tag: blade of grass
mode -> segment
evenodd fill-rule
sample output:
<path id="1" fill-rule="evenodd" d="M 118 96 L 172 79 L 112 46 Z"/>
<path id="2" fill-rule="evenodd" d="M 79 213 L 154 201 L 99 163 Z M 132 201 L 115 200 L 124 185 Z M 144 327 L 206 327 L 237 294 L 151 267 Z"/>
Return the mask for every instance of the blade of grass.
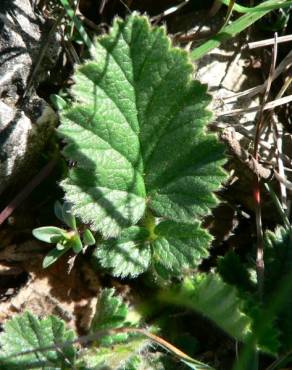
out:
<path id="1" fill-rule="evenodd" d="M 288 5 L 292 5 L 292 0 L 287 1 L 284 3 L 273 0 L 271 1 L 267 1 L 262 4 L 252 8 L 243 7 L 249 11 L 245 11 L 245 14 L 235 21 L 225 27 L 217 34 L 212 37 L 207 41 L 200 46 L 195 49 L 191 52 L 191 57 L 193 61 L 197 60 L 202 57 L 210 51 L 217 47 L 224 41 L 232 37 L 241 32 L 270 12 L 271 10 L 283 7 Z M 233 10 L 238 10 L 238 5 L 234 3 Z M 229 5 L 229 0 L 220 0 Z"/>
<path id="2" fill-rule="evenodd" d="M 292 5 L 292 1 L 290 0 L 284 0 L 280 1 L 274 0 L 273 1 L 267 2 L 255 7 L 246 7 L 235 3 L 232 9 L 240 13 L 252 13 L 257 12 L 263 10 L 267 10 L 269 11 L 281 8 L 285 8 L 290 6 Z M 219 0 L 225 5 L 230 6 L 230 1 L 234 1 L 232 0 Z"/>
<path id="3" fill-rule="evenodd" d="M 274 191 L 270 185 L 271 184 L 265 183 L 264 185 L 266 189 L 269 193 L 274 204 L 278 211 L 280 216 L 281 216 L 282 220 L 283 223 L 285 228 L 288 229 L 291 227 L 290 224 L 289 220 L 285 211 L 279 199 Z"/>
<path id="4" fill-rule="evenodd" d="M 74 23 L 75 27 L 79 33 L 82 38 L 84 43 L 88 48 L 91 55 L 94 56 L 94 45 L 82 24 L 82 23 L 76 15 L 74 10 L 71 7 L 68 0 L 59 0 L 61 4 L 65 10 L 67 15 Z"/>

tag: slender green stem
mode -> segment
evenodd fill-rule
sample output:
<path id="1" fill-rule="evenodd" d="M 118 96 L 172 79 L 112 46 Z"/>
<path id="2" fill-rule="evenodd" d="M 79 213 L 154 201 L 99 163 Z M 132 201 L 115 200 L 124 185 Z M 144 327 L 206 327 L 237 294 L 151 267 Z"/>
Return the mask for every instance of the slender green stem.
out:
<path id="1" fill-rule="evenodd" d="M 74 23 L 75 27 L 79 33 L 82 38 L 84 42 L 88 48 L 91 55 L 94 56 L 94 45 L 87 33 L 82 23 L 76 15 L 74 10 L 71 7 L 68 1 L 69 0 L 59 0 L 61 4 L 64 8 L 69 18 L 71 18 Z"/>

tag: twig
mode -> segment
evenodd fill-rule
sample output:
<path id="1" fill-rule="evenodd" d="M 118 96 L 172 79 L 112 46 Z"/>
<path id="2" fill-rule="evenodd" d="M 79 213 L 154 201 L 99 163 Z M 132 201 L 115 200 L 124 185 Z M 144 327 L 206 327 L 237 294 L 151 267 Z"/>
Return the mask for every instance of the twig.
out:
<path id="1" fill-rule="evenodd" d="M 239 160 L 243 165 L 244 169 L 247 170 L 250 178 L 256 176 L 264 181 L 269 181 L 273 176 L 273 170 L 266 168 L 262 165 L 253 157 L 245 150 L 243 149 L 238 141 L 235 136 L 235 129 L 229 127 L 225 129 L 220 133 L 220 138 L 226 143 L 232 156 Z"/>
<path id="2" fill-rule="evenodd" d="M 54 167 L 56 163 L 56 160 L 51 160 L 47 165 L 43 167 L 41 171 L 32 179 L 16 197 L 4 208 L 0 214 L 0 226 L 14 211 L 30 194 L 50 173 Z"/>
<path id="3" fill-rule="evenodd" d="M 261 201 L 260 180 L 259 176 L 255 176 L 254 189 L 255 214 L 256 216 L 257 243 L 256 271 L 257 273 L 258 291 L 261 300 L 263 296 L 264 284 L 264 242 L 262 224 L 261 205 Z M 259 159 L 259 155 L 258 150 L 261 131 L 264 125 L 264 110 L 269 94 L 271 85 L 275 71 L 276 62 L 277 56 L 277 34 L 275 34 L 275 40 L 273 52 L 271 65 L 267 82 L 266 89 L 263 100 L 259 118 L 256 125 L 256 129 L 255 133 L 253 155 L 256 161 Z"/>
<path id="4" fill-rule="evenodd" d="M 292 190 L 292 182 L 291 182 L 285 178 L 282 177 L 278 172 L 274 170 L 274 173 L 275 177 L 279 182 L 284 184 L 286 188 L 290 190 L 291 192 Z"/>
<path id="5" fill-rule="evenodd" d="M 244 136 L 249 139 L 253 139 L 252 133 L 243 127 L 241 126 L 237 127 L 236 125 L 236 131 L 243 135 Z M 261 139 L 259 141 L 259 145 L 270 152 L 273 150 L 275 150 L 269 143 Z M 290 157 L 284 153 L 282 152 L 283 153 L 279 153 L 279 155 L 283 161 L 285 161 L 287 164 L 288 165 L 292 167 L 292 161 Z M 285 167 L 285 169 L 289 171 L 290 170 Z M 235 125 L 231 126 L 234 127 L 234 126 Z"/>
<path id="6" fill-rule="evenodd" d="M 281 177 L 286 178 L 283 161 L 281 155 L 283 151 L 282 148 L 282 132 L 279 132 L 274 115 L 272 114 L 271 116 L 271 120 L 274 139 L 276 146 L 277 150 L 276 151 L 276 156 L 278 167 L 279 173 Z M 280 186 L 281 200 L 283 208 L 287 214 L 288 215 L 287 194 L 286 186 L 282 183 L 280 183 Z"/>
<path id="7" fill-rule="evenodd" d="M 254 112 L 259 112 L 267 110 L 271 110 L 279 106 L 290 103 L 292 100 L 292 95 L 290 95 L 277 99 L 276 99 L 265 104 L 264 107 L 261 105 L 255 107 L 251 107 L 240 109 L 235 109 L 223 112 L 218 113 L 216 117 L 229 116 L 234 116 L 247 113 Z"/>
<path id="8" fill-rule="evenodd" d="M 261 47 L 269 46 L 274 44 L 274 38 L 269 38 L 271 39 L 261 40 L 262 41 L 251 42 L 247 45 L 250 50 L 253 49 Z M 278 43 L 282 43 L 292 41 L 292 35 L 284 35 L 286 36 L 282 36 L 278 37 Z"/>
<path id="9" fill-rule="evenodd" d="M 184 1 L 177 5 L 169 8 L 167 9 L 163 12 L 162 13 L 155 16 L 151 18 L 151 20 L 156 22 L 161 20 L 163 18 L 176 12 L 188 4 L 190 0 L 184 0 Z"/>
<path id="10" fill-rule="evenodd" d="M 277 150 L 276 153 L 278 165 L 279 174 L 282 178 L 286 179 L 285 171 L 282 156 L 283 151 L 282 150 L 282 138 L 283 132 L 280 133 L 277 126 L 275 116 L 273 112 L 271 112 L 270 117 L 272 124 L 272 126 L 274 138 L 276 145 Z M 287 192 L 286 188 L 285 183 L 280 182 L 280 187 L 282 206 L 288 218 L 288 211 Z M 290 78 L 287 79 L 277 95 L 276 98 L 281 98 L 289 86 L 292 80 L 291 76 Z"/>
<path id="11" fill-rule="evenodd" d="M 230 100 L 233 101 L 239 99 L 237 98 L 242 98 L 249 99 L 265 90 L 267 83 L 267 79 L 263 84 L 235 94 L 222 98 L 225 102 Z M 274 74 L 273 79 L 274 80 L 283 72 L 287 70 L 292 64 L 292 51 L 290 51 L 277 67 Z"/>

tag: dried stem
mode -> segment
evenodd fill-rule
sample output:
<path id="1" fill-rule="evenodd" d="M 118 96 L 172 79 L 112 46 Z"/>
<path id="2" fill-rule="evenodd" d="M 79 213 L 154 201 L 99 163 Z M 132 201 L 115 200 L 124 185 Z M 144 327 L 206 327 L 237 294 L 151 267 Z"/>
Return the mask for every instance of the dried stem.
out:
<path id="1" fill-rule="evenodd" d="M 253 193 L 255 205 L 256 226 L 257 236 L 257 247 L 256 266 L 258 286 L 258 290 L 260 298 L 262 299 L 264 287 L 264 242 L 262 225 L 261 202 L 260 180 L 259 176 L 255 176 Z M 255 135 L 254 142 L 254 146 L 253 155 L 256 161 L 258 161 L 259 157 L 258 149 L 261 131 L 264 125 L 264 108 L 268 98 L 272 81 L 275 72 L 277 55 L 277 34 L 275 34 L 275 39 L 271 66 L 267 83 L 266 89 L 263 100 L 259 118 L 257 122 Z"/>

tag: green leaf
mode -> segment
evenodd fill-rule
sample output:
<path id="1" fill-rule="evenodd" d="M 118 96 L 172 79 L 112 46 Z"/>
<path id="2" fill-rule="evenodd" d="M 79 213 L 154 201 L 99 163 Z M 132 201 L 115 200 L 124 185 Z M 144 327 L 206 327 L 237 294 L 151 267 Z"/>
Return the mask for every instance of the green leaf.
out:
<path id="1" fill-rule="evenodd" d="M 265 302 L 269 302 L 271 298 L 271 292 L 275 292 L 280 291 L 281 288 L 288 276 L 292 274 L 292 229 L 285 229 L 282 227 L 278 227 L 275 231 L 275 233 L 267 232 L 265 238 L 265 253 L 264 257 L 265 261 L 265 289 L 264 294 Z M 276 320 L 277 325 L 280 331 L 281 351 L 285 352 L 290 350 L 292 346 L 292 300 L 291 291 L 289 294 L 285 296 L 277 315 Z"/>
<path id="2" fill-rule="evenodd" d="M 187 269 L 192 269 L 197 268 L 201 261 L 209 255 L 208 248 L 210 244 L 211 238 L 207 231 L 201 229 L 199 223 L 194 225 L 186 224 L 180 224 L 170 221 L 163 221 L 154 228 L 154 234 L 151 236 L 147 230 L 141 227 L 134 226 L 130 228 L 123 230 L 120 237 L 116 239 L 110 239 L 99 244 L 94 252 L 93 256 L 98 258 L 101 264 L 105 268 L 109 268 L 114 276 L 121 277 L 135 277 L 144 272 L 149 268 L 151 260 L 157 272 L 164 277 L 170 274 L 178 275 L 183 273 Z"/>
<path id="3" fill-rule="evenodd" d="M 130 366 L 132 358 L 137 354 L 141 355 L 141 351 L 142 351 L 149 346 L 149 340 L 144 338 L 139 337 L 133 339 L 127 343 L 123 343 L 112 345 L 111 348 L 104 347 L 98 348 L 92 348 L 88 350 L 81 353 L 80 360 L 81 364 L 86 367 L 87 370 L 139 370 Z"/>
<path id="4" fill-rule="evenodd" d="M 62 222 L 64 222 L 63 215 L 63 205 L 58 201 L 57 200 L 54 204 L 54 212 L 56 217 Z"/>
<path id="5" fill-rule="evenodd" d="M 65 238 L 66 238 L 66 231 L 57 227 L 51 226 L 47 226 L 43 227 L 35 228 L 32 232 L 33 236 L 38 239 L 47 243 L 56 243 L 61 240 Z"/>
<path id="6" fill-rule="evenodd" d="M 70 239 L 69 243 L 68 243 L 73 250 L 75 254 L 76 253 L 77 254 L 81 252 L 83 248 L 83 245 L 79 236 L 80 235 L 75 235 L 74 237 Z"/>
<path id="7" fill-rule="evenodd" d="M 269 320 L 265 320 L 265 325 L 259 330 L 259 326 L 262 326 L 261 322 L 264 308 L 258 301 L 258 295 L 256 286 L 252 281 L 249 273 L 246 267 L 240 259 L 238 255 L 231 251 L 219 260 L 218 267 L 219 272 L 225 282 L 236 287 L 240 298 L 244 301 L 244 311 L 248 313 L 252 320 L 252 331 L 257 336 L 257 348 L 266 353 L 274 354 L 277 353 L 279 346 L 279 334 L 274 322 L 274 316 L 270 316 Z"/>
<path id="8" fill-rule="evenodd" d="M 93 256 L 98 258 L 102 266 L 105 268 L 111 269 L 112 275 L 119 277 L 125 277 L 129 276 L 134 277 L 146 271 L 150 264 L 151 258 L 151 254 L 149 242 L 146 241 L 149 234 L 147 230 L 140 227 L 134 226 L 124 230 L 123 231 L 118 239 L 109 239 L 99 244 L 94 251 Z"/>
<path id="9" fill-rule="evenodd" d="M 99 297 L 96 308 L 95 314 L 90 327 L 90 332 L 94 333 L 103 330 L 107 330 L 119 328 L 124 327 L 128 313 L 128 308 L 126 304 L 122 302 L 120 298 L 114 295 L 115 292 L 114 289 L 103 289 Z M 115 334 L 104 335 L 101 339 L 101 343 L 104 345 L 111 345 L 118 342 L 123 341 L 128 338 L 128 334 L 124 333 L 119 333 Z"/>
<path id="10" fill-rule="evenodd" d="M 44 268 L 46 268 L 50 266 L 54 263 L 64 254 L 72 247 L 70 245 L 66 245 L 65 247 L 61 244 L 57 244 L 56 248 L 53 248 L 45 257 L 43 261 L 42 266 Z"/>
<path id="11" fill-rule="evenodd" d="M 238 340 L 242 341 L 247 339 L 251 331 L 251 318 L 243 311 L 244 303 L 239 297 L 235 288 L 223 282 L 219 276 L 215 274 L 200 274 L 191 279 L 187 279 L 178 289 L 174 289 L 161 293 L 161 299 L 182 306 L 190 308 L 202 314 L 214 322 L 227 333 Z"/>
<path id="12" fill-rule="evenodd" d="M 96 241 L 93 235 L 89 229 L 86 229 L 83 234 L 82 236 L 83 242 L 84 245 L 89 246 L 95 245 Z"/>
<path id="13" fill-rule="evenodd" d="M 241 32 L 246 29 L 274 9 L 291 4 L 291 1 L 283 0 L 281 3 L 277 0 L 270 0 L 262 3 L 257 6 L 250 8 L 245 7 L 241 7 L 235 3 L 234 10 L 242 11 L 246 13 L 234 21 L 227 25 L 221 30 L 201 45 L 195 48 L 191 53 L 191 57 L 193 61 L 197 60 L 205 55 L 212 50 L 217 47 L 223 42 L 233 37 L 237 34 Z"/>
<path id="14" fill-rule="evenodd" d="M 75 83 L 72 91 L 76 99 L 75 103 L 62 113 L 59 133 L 68 141 L 63 153 L 67 158 L 76 162 L 76 166 L 70 170 L 69 177 L 61 184 L 66 194 L 66 198 L 72 205 L 72 211 L 94 230 L 99 231 L 106 237 L 115 237 L 125 228 L 135 224 L 144 216 L 146 206 L 157 216 L 167 218 L 176 222 L 193 223 L 194 219 L 209 212 L 210 207 L 216 205 L 216 199 L 213 193 L 225 178 L 225 174 L 221 167 L 224 162 L 223 146 L 219 143 L 214 135 L 205 133 L 205 127 L 212 115 L 205 109 L 212 99 L 206 92 L 206 87 L 195 81 L 191 81 L 193 68 L 185 51 L 172 47 L 163 27 L 152 29 L 147 18 L 133 14 L 124 21 L 117 19 L 108 36 L 102 36 L 97 39 L 95 60 L 79 66 L 74 75 Z"/>
<path id="15" fill-rule="evenodd" d="M 1 353 L 0 358 L 0 368 L 8 370 L 19 370 L 35 368 L 42 369 L 46 369 L 73 368 L 75 360 L 75 350 L 73 345 L 67 345 L 61 348 L 60 347 L 44 351 L 37 351 L 38 348 L 43 348 L 74 340 L 75 337 L 72 331 L 65 329 L 63 321 L 53 316 L 40 320 L 28 312 L 9 320 L 4 325 L 4 330 L 0 336 Z M 36 351 L 18 356 L 17 354 L 32 350 Z"/>
<path id="16" fill-rule="evenodd" d="M 218 264 L 218 270 L 224 281 L 229 284 L 234 286 L 243 292 L 254 292 L 256 287 L 252 282 L 247 268 L 236 253 L 232 251 L 230 251 L 220 258 Z"/>
<path id="17" fill-rule="evenodd" d="M 72 215 L 71 210 L 71 206 L 67 203 L 66 202 L 62 205 L 59 201 L 56 201 L 54 205 L 54 212 L 57 218 L 64 223 L 69 227 L 74 230 L 78 229 L 77 228 L 76 224 L 76 220 L 74 216 Z"/>
<path id="18" fill-rule="evenodd" d="M 212 239 L 208 232 L 200 228 L 199 222 L 195 225 L 183 224 L 178 224 L 171 221 L 164 221 L 157 225 L 154 232 L 158 236 L 151 244 L 153 255 L 153 262 L 158 271 L 161 267 L 174 274 L 182 274 L 185 269 L 194 269 L 200 264 L 203 258 L 207 258 L 209 255 L 208 248 Z"/>
<path id="19" fill-rule="evenodd" d="M 56 94 L 51 94 L 50 96 L 50 100 L 52 104 L 55 109 L 60 111 L 61 110 L 66 108 L 67 104 L 67 102 L 60 96 Z"/>

